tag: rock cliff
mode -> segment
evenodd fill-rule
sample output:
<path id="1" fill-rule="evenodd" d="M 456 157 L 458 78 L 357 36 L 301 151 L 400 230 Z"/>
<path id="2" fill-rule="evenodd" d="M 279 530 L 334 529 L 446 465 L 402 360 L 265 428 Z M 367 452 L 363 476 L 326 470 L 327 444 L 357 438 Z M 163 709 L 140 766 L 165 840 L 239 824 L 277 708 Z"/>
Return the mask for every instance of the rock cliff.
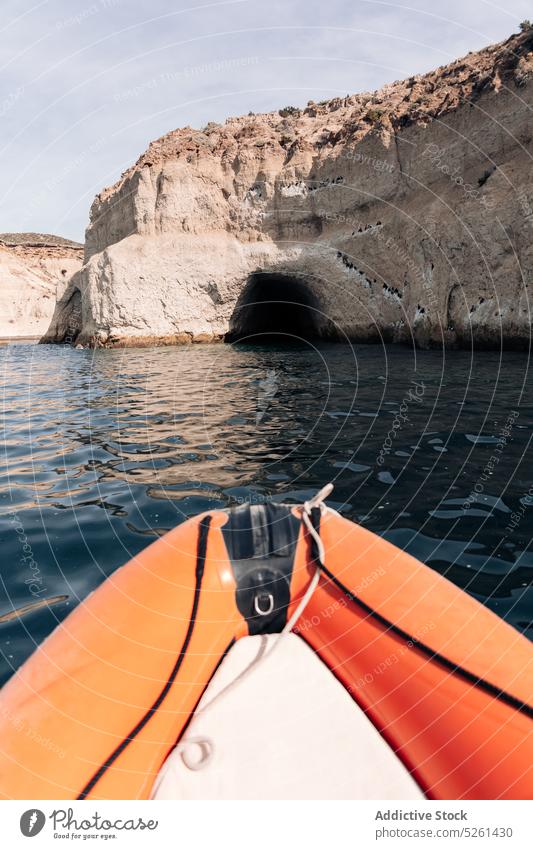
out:
<path id="1" fill-rule="evenodd" d="M 134 166 L 94 200 L 86 236 L 85 263 L 60 300 L 44 341 L 117 346 L 240 338 L 273 330 L 332 339 L 414 342 L 419 345 L 527 346 L 529 342 L 533 220 L 532 116 L 533 30 L 528 29 L 502 43 L 471 54 L 433 72 L 384 86 L 381 90 L 269 113 L 228 119 L 224 125 L 209 124 L 203 130 L 179 129 L 152 143 Z"/>
<path id="2" fill-rule="evenodd" d="M 71 276 L 81 267 L 83 258 L 83 247 L 77 243 L 46 234 L 26 233 L 22 234 L 0 233 L 0 338 L 40 336 L 47 328 L 53 315 L 57 297 L 61 297 L 68 285 Z"/>

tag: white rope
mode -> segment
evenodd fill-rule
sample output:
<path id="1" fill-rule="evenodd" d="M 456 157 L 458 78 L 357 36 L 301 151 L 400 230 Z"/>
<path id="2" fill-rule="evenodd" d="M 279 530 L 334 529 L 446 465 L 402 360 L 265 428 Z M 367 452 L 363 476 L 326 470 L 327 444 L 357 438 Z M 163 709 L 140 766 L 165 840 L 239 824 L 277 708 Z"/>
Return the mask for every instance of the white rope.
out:
<path id="1" fill-rule="evenodd" d="M 262 643 L 261 648 L 257 655 L 247 667 L 206 705 L 196 712 L 195 719 L 203 716 L 252 674 L 263 663 L 270 657 L 292 630 L 303 613 L 319 581 L 321 568 L 325 560 L 325 553 L 324 546 L 319 534 L 312 525 L 311 518 L 311 510 L 318 507 L 323 514 L 326 510 L 325 500 L 333 490 L 333 484 L 329 483 L 324 487 L 311 499 L 303 504 L 302 511 L 302 519 L 307 531 L 316 544 L 318 555 L 316 568 L 311 580 L 305 592 L 292 615 L 270 649 L 266 652 L 266 638 Z M 213 738 L 206 736 L 188 737 L 180 742 L 175 749 L 181 756 L 183 762 L 188 769 L 195 771 L 205 768 L 213 759 L 215 750 L 215 744 Z M 193 750 L 195 746 L 200 755 L 199 759 L 193 757 Z"/>

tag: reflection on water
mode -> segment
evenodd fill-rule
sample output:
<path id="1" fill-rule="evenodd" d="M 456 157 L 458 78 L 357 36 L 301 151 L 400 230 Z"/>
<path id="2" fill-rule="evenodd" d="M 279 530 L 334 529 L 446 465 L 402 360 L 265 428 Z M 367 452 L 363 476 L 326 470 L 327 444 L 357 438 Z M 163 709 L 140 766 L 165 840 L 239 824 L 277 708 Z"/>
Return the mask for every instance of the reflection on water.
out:
<path id="1" fill-rule="evenodd" d="M 124 561 L 174 525 L 202 510 L 267 499 L 302 501 L 330 479 L 336 484 L 331 505 L 407 550 L 479 598 L 522 631 L 531 624 L 533 559 L 533 494 L 529 453 L 533 424 L 529 362 L 525 355 L 485 353 L 472 356 L 465 352 L 415 352 L 399 347 L 348 346 L 254 347 L 221 345 L 121 351 L 76 351 L 71 348 L 22 344 L 1 348 L 5 446 L 0 494 L 2 559 L 0 615 L 44 598 L 66 594 L 69 600 L 0 625 L 1 677 L 3 681 L 72 607 Z"/>

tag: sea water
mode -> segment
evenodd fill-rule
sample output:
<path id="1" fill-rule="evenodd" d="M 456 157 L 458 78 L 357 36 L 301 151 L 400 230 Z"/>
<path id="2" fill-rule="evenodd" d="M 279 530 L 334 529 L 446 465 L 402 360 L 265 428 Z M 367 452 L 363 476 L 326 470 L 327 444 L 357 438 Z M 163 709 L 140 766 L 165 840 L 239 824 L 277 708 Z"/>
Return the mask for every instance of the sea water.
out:
<path id="1" fill-rule="evenodd" d="M 520 631 L 533 636 L 533 552 L 532 375 L 527 353 L 417 351 L 402 347 L 331 345 L 308 342 L 298 346 L 194 345 L 186 347 L 87 351 L 63 346 L 16 344 L 0 347 L 3 428 L 0 497 L 0 681 L 5 681 L 61 619 L 121 564 L 175 525 L 203 510 L 272 500 L 300 503 L 330 480 L 336 486 L 329 503 L 346 516 L 403 548 L 486 604 Z M 46 598 L 58 599 L 49 608 L 38 604 Z"/>

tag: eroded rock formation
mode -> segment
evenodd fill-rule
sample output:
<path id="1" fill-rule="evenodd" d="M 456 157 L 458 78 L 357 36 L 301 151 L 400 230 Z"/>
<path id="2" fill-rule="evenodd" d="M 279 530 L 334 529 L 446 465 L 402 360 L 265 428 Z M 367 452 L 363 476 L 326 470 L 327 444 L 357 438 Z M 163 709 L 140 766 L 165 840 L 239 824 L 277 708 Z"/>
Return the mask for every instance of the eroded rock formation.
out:
<path id="1" fill-rule="evenodd" d="M 96 196 L 86 237 L 85 265 L 60 300 L 45 341 L 75 340 L 83 344 L 115 346 L 237 338 L 274 329 L 334 339 L 413 341 L 420 345 L 525 346 L 529 344 L 533 219 L 532 119 L 533 31 L 529 30 L 428 74 L 389 84 L 378 91 L 272 113 L 228 119 L 224 125 L 209 124 L 204 130 L 179 129 L 157 140 L 117 184 Z"/>
<path id="2" fill-rule="evenodd" d="M 0 338 L 26 337 L 39 336 L 47 329 L 54 313 L 57 298 L 61 298 L 73 274 L 81 268 L 83 257 L 83 247 L 77 243 L 46 234 L 26 233 L 0 233 Z"/>

